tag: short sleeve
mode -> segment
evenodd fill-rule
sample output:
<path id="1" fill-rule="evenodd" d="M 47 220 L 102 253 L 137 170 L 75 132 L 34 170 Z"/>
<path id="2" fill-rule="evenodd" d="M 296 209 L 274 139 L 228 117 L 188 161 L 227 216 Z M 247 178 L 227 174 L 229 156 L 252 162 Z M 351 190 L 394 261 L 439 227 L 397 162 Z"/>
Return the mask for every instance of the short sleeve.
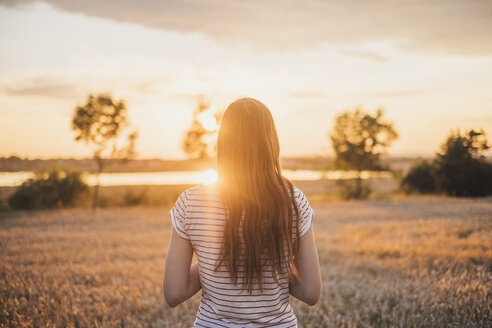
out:
<path id="1" fill-rule="evenodd" d="M 294 193 L 299 211 L 299 230 L 300 236 L 304 235 L 309 229 L 311 225 L 314 215 L 314 211 L 310 205 L 306 197 L 303 192 L 299 189 L 295 187 L 294 189 Z"/>
<path id="2" fill-rule="evenodd" d="M 189 238 L 187 234 L 187 213 L 188 199 L 185 190 L 178 198 L 174 206 L 170 211 L 170 215 L 173 227 L 174 227 L 178 235 L 183 238 L 188 240 Z"/>

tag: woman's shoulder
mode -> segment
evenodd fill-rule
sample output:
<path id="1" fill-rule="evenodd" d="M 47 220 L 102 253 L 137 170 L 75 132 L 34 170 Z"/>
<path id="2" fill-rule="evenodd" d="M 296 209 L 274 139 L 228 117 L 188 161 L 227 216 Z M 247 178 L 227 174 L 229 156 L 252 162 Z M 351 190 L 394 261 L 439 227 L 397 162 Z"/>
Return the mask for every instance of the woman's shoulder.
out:
<path id="1" fill-rule="evenodd" d="M 220 195 L 216 185 L 208 185 L 200 184 L 202 185 L 197 185 L 189 188 L 183 191 L 181 195 L 188 201 L 195 200 L 215 200 L 220 197 Z"/>
<path id="2" fill-rule="evenodd" d="M 293 186 L 294 196 L 294 200 L 295 198 L 298 207 L 303 213 L 304 209 L 310 208 L 308 209 L 312 210 L 311 206 L 310 206 L 308 198 L 306 196 L 301 189 L 300 189 L 295 186 Z"/>
<path id="3" fill-rule="evenodd" d="M 216 184 L 199 184 L 201 185 L 196 185 L 186 189 L 184 192 L 189 193 L 208 193 L 212 194 L 214 193 L 218 193 L 218 189 Z"/>
<path id="4" fill-rule="evenodd" d="M 292 185 L 293 189 L 294 197 L 295 198 L 299 200 L 300 199 L 302 199 L 306 198 L 306 197 L 302 190 L 301 189 L 294 185 Z"/>

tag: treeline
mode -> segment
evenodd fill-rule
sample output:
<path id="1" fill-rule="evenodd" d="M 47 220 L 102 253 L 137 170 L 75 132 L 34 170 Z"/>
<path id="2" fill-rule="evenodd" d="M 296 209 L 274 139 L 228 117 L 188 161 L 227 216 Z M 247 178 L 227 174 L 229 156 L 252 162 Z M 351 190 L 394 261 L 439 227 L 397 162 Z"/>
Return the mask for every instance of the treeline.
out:
<path id="1" fill-rule="evenodd" d="M 175 160 L 151 159 L 132 159 L 123 162 L 119 159 L 104 158 L 104 162 L 105 172 L 145 172 L 176 171 L 201 170 L 205 169 L 213 168 L 215 164 L 214 159 L 207 159 L 203 160 L 199 159 Z M 0 172 L 35 171 L 41 171 L 48 167 L 57 167 L 63 170 L 75 170 L 93 173 L 97 172 L 97 165 L 92 158 L 84 159 L 64 158 L 56 159 L 33 159 L 21 158 L 17 156 L 11 156 L 9 157 L 0 157 Z"/>
<path id="2" fill-rule="evenodd" d="M 492 194 L 492 163 L 485 158 L 484 153 L 489 147 L 484 131 L 471 130 L 462 135 L 459 131 L 452 132 L 441 147 L 441 151 L 436 154 L 435 158 L 431 161 L 422 161 L 415 164 L 409 171 L 401 183 L 403 189 L 408 193 L 443 193 L 452 196 L 484 196 Z"/>
<path id="3" fill-rule="evenodd" d="M 185 171 L 190 171 L 210 169 L 215 169 L 215 158 L 198 159 L 194 158 L 179 160 L 169 160 L 154 158 L 156 159 L 135 159 L 124 162 L 118 159 L 104 159 L 105 164 L 105 172 L 112 173 L 123 172 L 127 173 L 142 172 Z M 36 172 L 44 170 L 49 167 L 56 167 L 62 170 L 73 170 L 94 173 L 97 171 L 97 166 L 91 158 L 84 159 L 68 158 L 38 159 L 23 158 L 14 155 L 7 157 L 0 157 L 0 172 L 7 172 L 30 171 Z M 315 157 L 285 157 L 280 159 L 282 169 L 287 169 L 294 170 L 298 169 L 311 170 L 318 170 L 335 169 L 331 158 L 324 156 L 317 156 Z M 383 166 L 389 167 L 392 170 L 401 170 L 406 171 L 419 158 L 411 157 L 386 156 L 382 158 Z"/>

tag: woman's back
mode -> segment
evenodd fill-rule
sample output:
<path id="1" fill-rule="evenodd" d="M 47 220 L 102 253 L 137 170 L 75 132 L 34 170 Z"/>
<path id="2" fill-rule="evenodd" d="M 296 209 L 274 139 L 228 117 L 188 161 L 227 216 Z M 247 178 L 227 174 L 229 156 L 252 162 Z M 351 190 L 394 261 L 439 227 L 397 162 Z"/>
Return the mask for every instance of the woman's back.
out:
<path id="1" fill-rule="evenodd" d="M 216 267 L 218 262 L 224 235 L 224 228 L 226 220 L 223 200 L 215 186 L 198 186 L 189 189 L 182 193 L 170 213 L 175 230 L 179 236 L 189 241 L 198 258 L 200 282 L 202 289 L 202 296 L 195 326 L 200 327 L 259 327 L 264 326 L 287 327 L 294 327 L 298 324 L 289 302 L 289 282 L 288 277 L 284 276 L 273 277 L 269 265 L 264 268 L 262 289 L 257 286 L 250 292 L 244 288 L 240 280 L 234 285 L 230 272 L 224 267 Z M 305 196 L 298 188 L 294 187 L 294 195 L 299 211 L 299 231 L 301 236 L 309 229 L 314 213 Z"/>
<path id="2" fill-rule="evenodd" d="M 241 98 L 230 104 L 223 114 L 217 139 L 217 187 L 201 186 L 192 188 L 182 193 L 171 212 L 173 227 L 167 255 L 163 286 L 165 299 L 170 306 L 175 306 L 188 299 L 202 288 L 202 297 L 195 325 L 199 327 L 297 327 L 297 321 L 289 302 L 289 294 L 309 305 L 314 305 L 319 298 L 321 287 L 319 264 L 311 221 L 314 213 L 303 193 L 282 176 L 280 162 L 280 146 L 273 118 L 267 107 L 257 99 Z M 199 262 L 191 264 L 194 252 Z"/>

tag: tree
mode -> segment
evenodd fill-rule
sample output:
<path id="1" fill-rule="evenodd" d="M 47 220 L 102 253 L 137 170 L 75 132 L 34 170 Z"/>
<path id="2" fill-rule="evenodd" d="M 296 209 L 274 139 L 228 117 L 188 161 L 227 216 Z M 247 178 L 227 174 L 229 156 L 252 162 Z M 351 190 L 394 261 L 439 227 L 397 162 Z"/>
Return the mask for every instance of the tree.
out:
<path id="1" fill-rule="evenodd" d="M 355 180 L 355 187 L 350 198 L 362 198 L 368 195 L 369 188 L 362 186 L 361 171 L 366 170 L 378 170 L 382 169 L 380 157 L 386 150 L 394 140 L 398 138 L 398 134 L 394 128 L 392 123 L 383 120 L 383 110 L 379 108 L 374 116 L 364 112 L 359 108 L 352 111 L 347 111 L 340 114 L 336 117 L 333 132 L 329 134 L 335 154 L 335 166 L 339 169 L 346 169 L 358 171 L 357 177 Z"/>
<path id="2" fill-rule="evenodd" d="M 492 164 L 486 160 L 483 154 L 490 148 L 487 142 L 486 134 L 482 131 L 471 130 L 463 135 L 458 131 L 451 133 L 441 147 L 442 152 L 437 154 L 434 161 L 436 185 L 440 191 L 452 196 L 483 196 L 492 194 Z"/>
<path id="3" fill-rule="evenodd" d="M 75 140 L 84 142 L 92 147 L 93 157 L 97 165 L 96 177 L 97 181 L 94 190 L 92 206 L 93 210 L 97 207 L 99 184 L 99 177 L 104 168 L 104 159 L 110 157 L 125 160 L 135 157 L 135 142 L 138 136 L 137 131 L 130 132 L 127 137 L 127 144 L 122 147 L 118 147 L 118 142 L 119 138 L 129 125 L 127 115 L 127 109 L 124 100 L 114 101 L 109 93 L 102 93 L 97 95 L 89 95 L 84 105 L 75 107 L 71 124 L 72 130 L 76 132 Z"/>
<path id="4" fill-rule="evenodd" d="M 182 147 L 185 153 L 192 157 L 202 159 L 206 159 L 212 156 L 215 152 L 215 144 L 214 139 L 217 133 L 218 123 L 220 115 L 218 111 L 214 111 L 210 108 L 210 104 L 200 97 L 196 108 L 193 114 L 193 118 L 191 126 L 186 132 L 183 140 Z"/>
<path id="5" fill-rule="evenodd" d="M 436 191 L 435 172 L 434 166 L 432 162 L 424 160 L 414 164 L 410 169 L 406 176 L 402 179 L 401 183 L 401 187 L 405 192 L 410 193 L 416 192 L 424 194 L 429 193 L 433 193 Z"/>

